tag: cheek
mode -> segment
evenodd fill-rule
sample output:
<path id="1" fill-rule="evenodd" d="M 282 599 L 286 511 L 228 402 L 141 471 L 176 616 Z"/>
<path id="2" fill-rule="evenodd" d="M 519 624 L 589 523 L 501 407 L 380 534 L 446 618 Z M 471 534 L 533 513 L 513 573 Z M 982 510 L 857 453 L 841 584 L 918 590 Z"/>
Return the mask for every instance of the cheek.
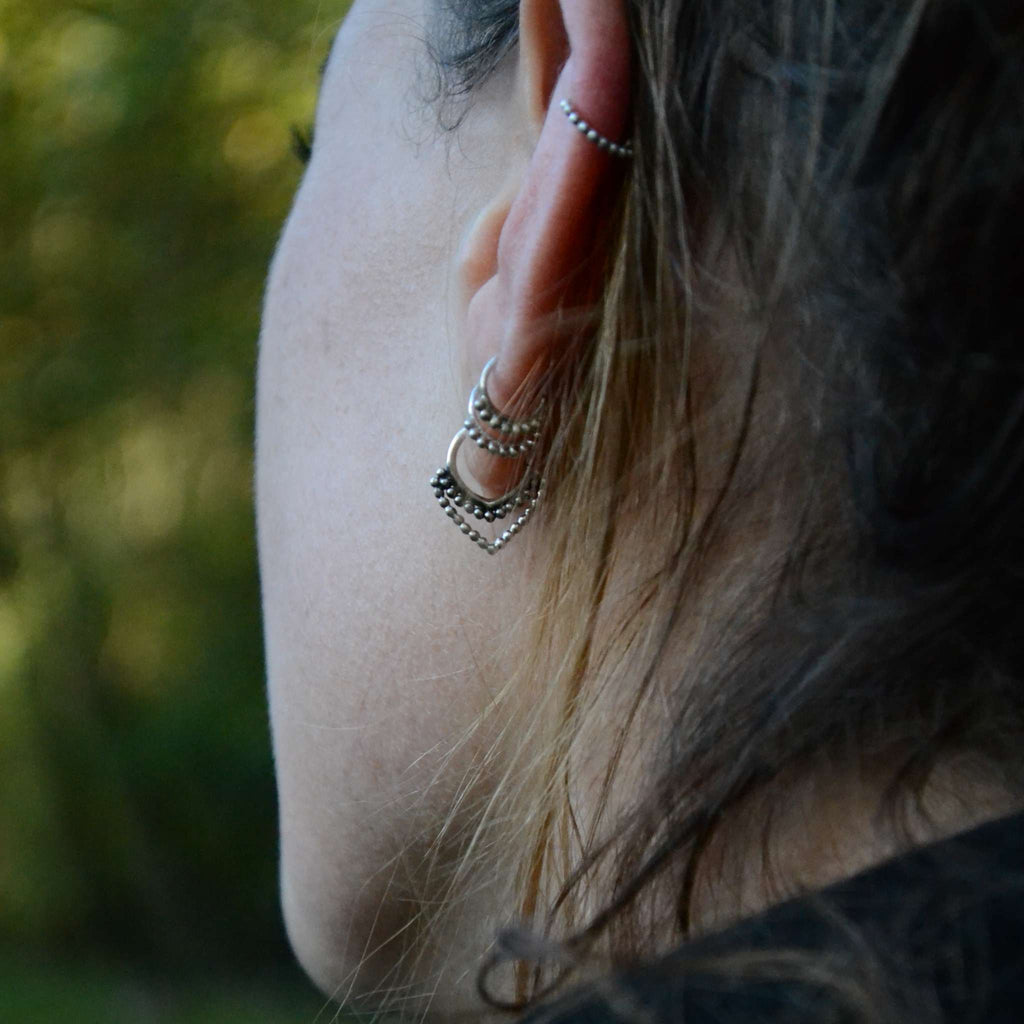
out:
<path id="1" fill-rule="evenodd" d="M 416 148 L 403 131 L 383 130 L 396 117 L 398 88 L 384 86 L 342 46 L 334 61 L 340 65 L 327 97 L 343 94 L 337 105 L 327 101 L 318 126 L 317 150 L 284 233 L 271 272 L 261 340 L 259 379 L 259 509 L 272 690 L 278 682 L 274 658 L 299 662 L 281 674 L 288 702 L 303 701 L 310 711 L 325 712 L 342 702 L 347 716 L 370 692 L 384 669 L 397 677 L 410 623 L 429 637 L 433 624 L 417 614 L 430 608 L 428 582 L 438 569 L 439 552 L 420 542 L 427 533 L 428 479 L 440 444 L 431 427 L 451 406 L 452 381 L 436 374 L 447 358 L 445 290 L 448 251 L 437 225 L 437 210 L 452 208 L 442 146 Z M 393 70 L 399 56 L 385 49 L 375 70 Z"/>
<path id="2" fill-rule="evenodd" d="M 420 301 L 414 329 L 412 288 L 386 244 L 391 225 L 384 224 L 372 235 L 373 257 L 355 258 L 374 222 L 368 205 L 352 208 L 311 179 L 300 197 L 274 264 L 265 312 L 259 369 L 257 498 L 269 692 L 280 800 L 285 911 L 297 953 L 324 986 L 338 982 L 333 973 L 356 955 L 389 880 L 373 873 L 409 840 L 401 824 L 425 781 L 409 768 L 432 744 L 443 743 L 459 722 L 437 720 L 438 702 L 467 706 L 467 680 L 446 648 L 446 614 L 436 601 L 435 582 L 443 572 L 443 554 L 424 540 L 432 526 L 427 483 L 436 449 L 415 425 L 431 421 L 440 398 L 419 383 L 428 377 L 422 345 L 424 325 L 435 315 L 428 300 Z"/>
<path id="3" fill-rule="evenodd" d="M 385 894 L 395 897 L 395 881 L 382 866 L 431 837 L 431 823 L 444 820 L 467 766 L 479 756 L 471 743 L 450 757 L 492 695 L 488 652 L 498 646 L 508 596 L 502 568 L 473 549 L 439 513 L 426 481 L 440 462 L 464 402 L 449 331 L 447 287 L 461 217 L 443 143 L 418 147 L 401 131 L 365 133 L 364 114 L 377 110 L 376 95 L 365 84 L 346 97 L 362 113 L 354 120 L 339 119 L 318 134 L 316 153 L 272 266 L 261 338 L 258 395 L 257 501 L 270 703 L 280 795 L 285 911 L 295 948 L 313 976 L 328 988 L 360 958 L 372 927 L 395 932 L 403 922 L 375 917 Z"/>

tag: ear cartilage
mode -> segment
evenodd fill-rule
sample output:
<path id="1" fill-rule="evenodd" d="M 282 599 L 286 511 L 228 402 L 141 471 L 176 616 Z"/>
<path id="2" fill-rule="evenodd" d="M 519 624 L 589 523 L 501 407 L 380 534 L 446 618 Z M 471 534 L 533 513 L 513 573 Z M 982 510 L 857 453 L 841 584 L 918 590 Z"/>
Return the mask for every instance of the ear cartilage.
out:
<path id="1" fill-rule="evenodd" d="M 625 159 L 633 158 L 633 150 L 630 142 L 619 144 L 613 142 L 599 132 L 595 128 L 582 118 L 569 99 L 561 99 L 560 104 L 561 108 L 568 118 L 569 122 L 588 140 L 612 155 Z"/>

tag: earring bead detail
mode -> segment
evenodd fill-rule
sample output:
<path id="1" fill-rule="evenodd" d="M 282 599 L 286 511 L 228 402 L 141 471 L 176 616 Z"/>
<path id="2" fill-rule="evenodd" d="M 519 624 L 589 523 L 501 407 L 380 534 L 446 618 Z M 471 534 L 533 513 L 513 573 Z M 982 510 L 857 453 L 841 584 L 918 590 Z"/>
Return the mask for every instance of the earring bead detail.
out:
<path id="1" fill-rule="evenodd" d="M 495 356 L 485 365 L 479 381 L 470 394 L 468 405 L 468 413 L 463 425 L 470 439 L 481 449 L 500 457 L 516 458 L 527 454 L 536 446 L 542 421 L 542 408 L 526 420 L 515 420 L 498 411 L 489 397 L 488 380 L 496 361 Z"/>
<path id="2" fill-rule="evenodd" d="M 566 115 L 570 123 L 587 139 L 602 149 L 619 158 L 628 159 L 633 156 L 633 149 L 630 141 L 620 144 L 613 142 L 605 136 L 598 132 L 595 128 L 582 118 L 569 99 L 561 99 L 560 104 L 561 108 Z"/>

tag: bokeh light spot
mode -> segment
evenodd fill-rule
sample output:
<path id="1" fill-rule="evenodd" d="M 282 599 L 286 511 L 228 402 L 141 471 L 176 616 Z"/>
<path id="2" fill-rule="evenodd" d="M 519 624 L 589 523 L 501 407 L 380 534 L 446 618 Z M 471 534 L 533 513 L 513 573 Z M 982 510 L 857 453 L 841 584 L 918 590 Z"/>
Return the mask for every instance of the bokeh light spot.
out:
<path id="1" fill-rule="evenodd" d="M 269 169 L 279 162 L 288 152 L 289 138 L 285 127 L 277 115 L 268 110 L 257 110 L 237 118 L 225 136 L 223 147 L 223 156 L 228 164 L 241 171 L 256 173 Z"/>
<path id="2" fill-rule="evenodd" d="M 251 95 L 265 88 L 268 77 L 279 60 L 279 51 L 269 43 L 249 39 L 230 47 L 217 57 L 211 76 L 211 87 L 219 100 L 228 101 Z"/>
<path id="3" fill-rule="evenodd" d="M 123 435 L 120 447 L 124 478 L 118 500 L 122 535 L 139 546 L 146 546 L 166 538 L 178 527 L 183 515 L 188 457 L 177 441 L 173 426 L 156 421 L 137 425 Z"/>
<path id="4" fill-rule="evenodd" d="M 60 31 L 55 52 L 57 66 L 68 76 L 97 70 L 105 66 L 123 45 L 123 35 L 116 27 L 98 18 L 89 16 L 77 16 Z"/>

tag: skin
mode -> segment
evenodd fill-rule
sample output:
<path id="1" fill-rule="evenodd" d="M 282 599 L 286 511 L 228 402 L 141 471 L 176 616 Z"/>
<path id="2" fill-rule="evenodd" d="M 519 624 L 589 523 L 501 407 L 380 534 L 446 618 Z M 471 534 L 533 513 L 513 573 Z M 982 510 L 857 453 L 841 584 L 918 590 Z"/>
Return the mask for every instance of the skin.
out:
<path id="1" fill-rule="evenodd" d="M 334 42 L 317 111 L 315 151 L 272 263 L 260 344 L 257 417 L 257 504 L 270 706 L 280 805 L 282 903 L 291 943 L 310 976 L 330 996 L 372 1004 L 399 984 L 399 1008 L 444 1019 L 480 1007 L 472 986 L 479 957 L 518 904 L 500 854 L 515 846 L 516 834 L 496 832 L 473 855 L 474 872 L 453 882 L 442 866 L 459 863 L 479 807 L 486 804 L 510 757 L 502 738 L 520 733 L 516 701 L 493 729 L 485 715 L 525 654 L 531 588 L 547 556 L 541 519 L 530 539 L 489 558 L 464 539 L 441 515 L 427 485 L 464 414 L 466 395 L 487 359 L 498 356 L 491 394 L 505 406 L 536 367 L 555 357 L 559 342 L 542 327 L 557 306 L 579 303 L 593 283 L 579 254 L 592 251 L 595 213 L 620 180 L 621 167 L 569 126 L 557 103 L 565 95 L 612 139 L 628 135 L 628 42 L 622 7 L 604 0 L 522 0 L 520 50 L 476 93 L 456 137 L 442 133 L 424 96 L 426 10 L 422 0 L 357 0 Z M 726 832 L 697 883 L 696 926 L 714 927 L 805 885 L 819 885 L 887 856 L 896 846 L 872 833 L 877 790 L 856 768 L 833 765 L 826 785 L 807 778 L 779 804 L 798 809 L 776 821 L 774 859 L 760 857 L 761 820 Z M 963 802 L 962 774 L 948 774 L 923 840 L 1010 808 L 1009 802 L 982 780 Z M 758 568 L 747 553 L 721 578 L 739 593 Z M 501 486 L 500 466 L 477 460 L 471 467 L 485 486 Z M 684 624 L 669 673 L 686 663 L 689 649 Z M 452 894 L 455 911 L 436 921 L 428 910 Z M 640 565 L 651 556 L 641 539 L 628 560 Z M 770 879 L 748 866 L 774 861 Z"/>
<path id="2" fill-rule="evenodd" d="M 342 998 L 369 996 L 402 978 L 421 987 L 415 1006 L 447 1014 L 477 1004 L 471 988 L 475 964 L 512 902 L 507 886 L 492 884 L 462 900 L 457 924 L 424 935 L 418 909 L 439 897 L 441 888 L 423 877 L 426 854 L 447 821 L 456 834 L 469 802 L 461 789 L 494 739 L 473 726 L 522 653 L 508 611 L 528 606 L 521 590 L 530 575 L 522 544 L 491 558 L 468 543 L 440 514 L 427 485 L 464 413 L 466 393 L 488 357 L 499 354 L 492 392 L 505 403 L 549 343 L 534 324 L 566 296 L 539 283 L 570 277 L 592 208 L 613 161 L 569 127 L 556 102 L 567 92 L 613 135 L 626 115 L 624 22 L 615 5 L 524 3 L 521 51 L 477 95 L 456 140 L 438 131 L 435 112 L 422 100 L 425 10 L 419 0 L 357 0 L 334 43 L 317 110 L 315 151 L 272 263 L 259 348 L 257 501 L 270 705 L 280 801 L 282 899 L 287 928 L 299 960 L 324 991 Z M 486 485 L 492 466 L 478 461 L 473 468 Z"/>

